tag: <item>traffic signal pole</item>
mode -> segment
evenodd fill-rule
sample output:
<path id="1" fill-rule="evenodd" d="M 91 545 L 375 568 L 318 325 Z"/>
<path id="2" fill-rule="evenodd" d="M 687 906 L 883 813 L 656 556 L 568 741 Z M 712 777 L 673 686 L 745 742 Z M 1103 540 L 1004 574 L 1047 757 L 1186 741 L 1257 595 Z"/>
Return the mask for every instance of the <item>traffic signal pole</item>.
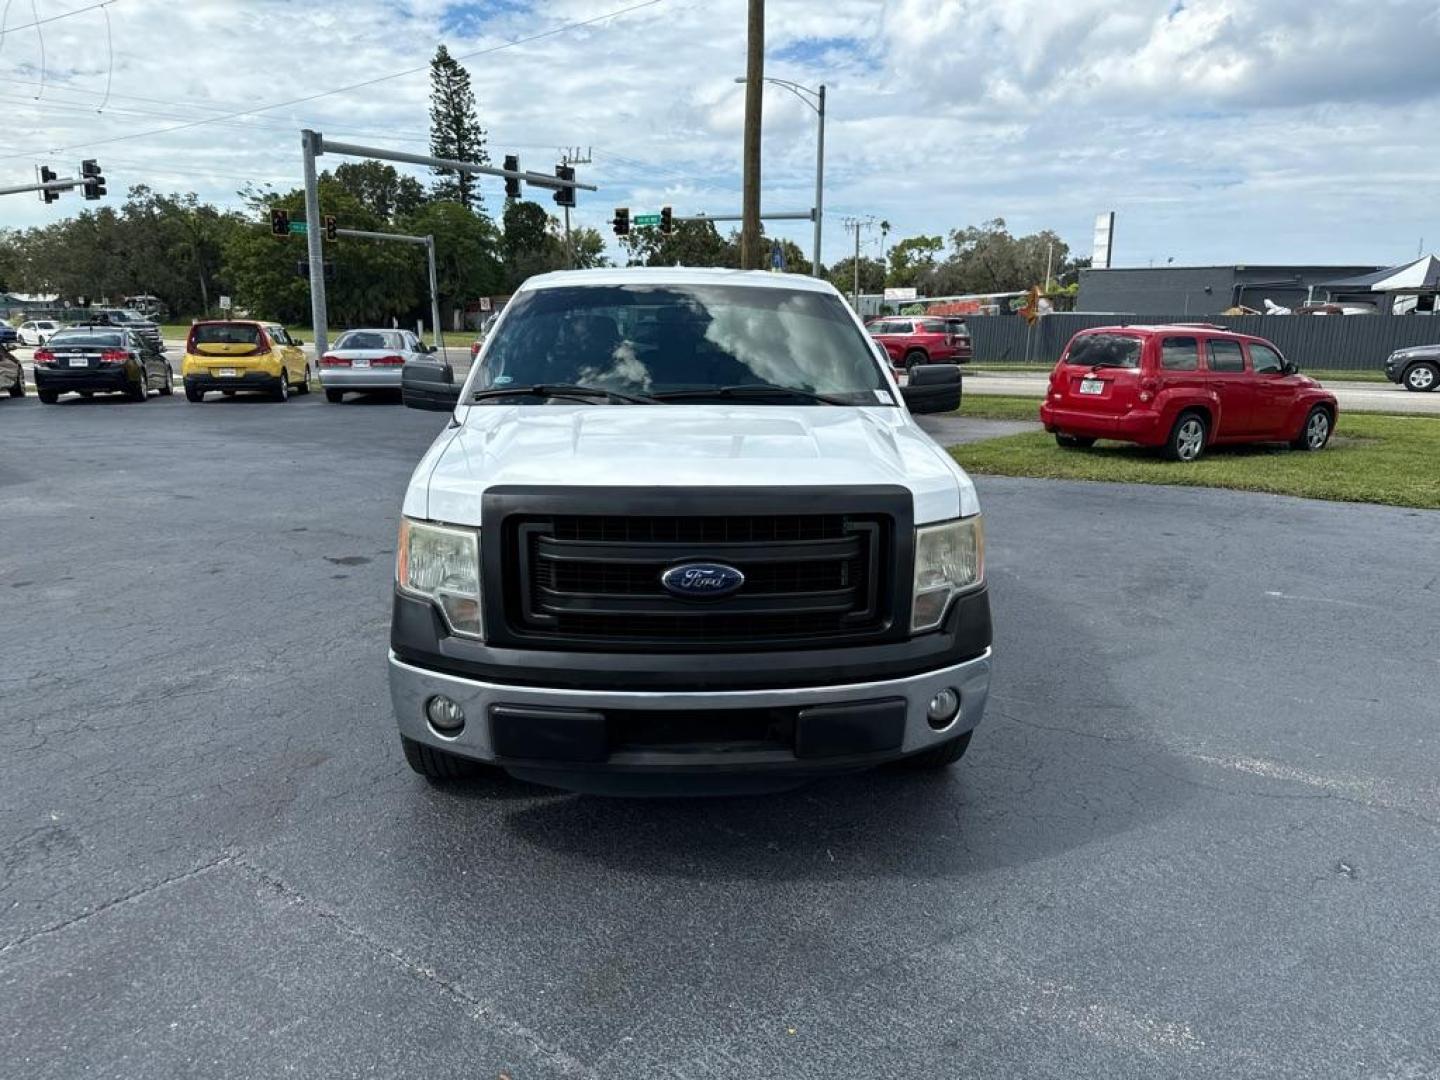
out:
<path id="1" fill-rule="evenodd" d="M 569 207 L 577 190 L 595 191 L 597 186 L 575 181 L 573 167 L 558 166 L 555 175 L 528 172 L 361 145 L 326 140 L 321 133 L 305 128 L 301 133 L 306 216 L 306 230 L 316 354 L 318 358 L 328 346 L 326 330 L 327 320 L 321 223 L 315 159 L 325 154 L 407 163 L 469 174 L 496 176 L 567 194 L 571 200 L 560 204 Z M 366 233 L 354 230 L 337 229 L 337 234 L 388 240 L 398 239 L 427 244 L 430 254 L 430 274 L 435 341 L 440 347 L 441 337 L 433 237 L 401 237 L 396 234 Z"/>
<path id="2" fill-rule="evenodd" d="M 320 152 L 321 135 L 306 128 L 302 133 L 303 176 L 305 186 L 306 232 L 316 367 L 328 348 L 328 311 L 324 275 L 323 242 L 315 160 Z"/>
<path id="3" fill-rule="evenodd" d="M 18 194 L 35 192 L 66 191 L 78 187 L 85 186 L 86 182 L 83 178 L 68 178 L 4 188 L 0 188 L 0 195 Z"/>

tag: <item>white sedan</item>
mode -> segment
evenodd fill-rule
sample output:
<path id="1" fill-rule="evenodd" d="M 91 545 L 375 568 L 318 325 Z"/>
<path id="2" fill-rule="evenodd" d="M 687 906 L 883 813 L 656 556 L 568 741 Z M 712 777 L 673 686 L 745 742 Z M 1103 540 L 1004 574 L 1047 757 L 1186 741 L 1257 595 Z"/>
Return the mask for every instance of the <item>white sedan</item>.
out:
<path id="1" fill-rule="evenodd" d="M 320 358 L 320 377 L 327 401 L 333 403 L 340 403 L 347 391 L 400 391 L 402 371 L 405 364 L 420 358 L 428 359 L 433 349 L 422 342 L 413 331 L 390 329 L 357 329 L 344 332 Z"/>
<path id="2" fill-rule="evenodd" d="M 61 327 L 58 322 L 51 320 L 33 320 L 22 323 L 17 331 L 20 344 L 30 346 L 36 346 L 43 345 Z"/>

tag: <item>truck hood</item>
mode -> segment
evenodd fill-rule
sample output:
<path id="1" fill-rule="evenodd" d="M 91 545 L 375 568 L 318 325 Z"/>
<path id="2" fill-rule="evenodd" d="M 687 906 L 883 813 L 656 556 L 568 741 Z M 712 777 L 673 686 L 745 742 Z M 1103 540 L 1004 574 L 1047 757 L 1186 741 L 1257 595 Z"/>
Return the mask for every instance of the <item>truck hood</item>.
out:
<path id="1" fill-rule="evenodd" d="M 407 516 L 474 526 L 481 525 L 482 495 L 491 487 L 505 485 L 611 486 L 702 488 L 883 485 L 900 486 L 912 491 L 916 524 L 972 515 L 979 510 L 973 484 L 952 458 L 926 435 L 902 409 L 892 407 L 756 406 L 725 404 L 642 406 L 559 404 L 475 406 L 458 410 L 459 426 L 444 430 L 414 472 L 403 507 Z"/>

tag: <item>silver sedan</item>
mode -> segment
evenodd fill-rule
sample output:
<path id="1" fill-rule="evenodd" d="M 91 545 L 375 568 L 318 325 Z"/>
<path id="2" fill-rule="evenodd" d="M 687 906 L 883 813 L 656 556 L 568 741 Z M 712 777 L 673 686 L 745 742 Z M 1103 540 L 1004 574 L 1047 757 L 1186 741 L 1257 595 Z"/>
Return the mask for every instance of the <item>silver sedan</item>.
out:
<path id="1" fill-rule="evenodd" d="M 432 350 L 411 331 L 394 329 L 355 329 L 343 333 L 320 359 L 320 377 L 327 401 L 338 404 L 348 391 L 400 391 L 403 365 L 419 358 L 428 359 Z"/>

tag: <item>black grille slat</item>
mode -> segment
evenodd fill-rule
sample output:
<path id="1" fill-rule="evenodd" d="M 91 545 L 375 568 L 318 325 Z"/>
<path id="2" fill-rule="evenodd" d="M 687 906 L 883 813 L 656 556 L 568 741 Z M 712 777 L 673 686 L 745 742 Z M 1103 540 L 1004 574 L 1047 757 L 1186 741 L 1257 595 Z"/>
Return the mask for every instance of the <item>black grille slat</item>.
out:
<path id="1" fill-rule="evenodd" d="M 515 584 L 506 606 L 507 626 L 519 637 L 595 647 L 664 647 L 671 644 L 728 646 L 866 638 L 886 630 L 888 612 L 879 610 L 879 566 L 893 526 L 887 515 L 791 514 L 701 516 L 517 514 L 506 520 L 506 577 Z M 664 570 L 686 561 L 720 561 L 740 569 L 746 578 L 741 588 L 726 597 L 698 600 L 673 596 L 660 584 Z"/>

